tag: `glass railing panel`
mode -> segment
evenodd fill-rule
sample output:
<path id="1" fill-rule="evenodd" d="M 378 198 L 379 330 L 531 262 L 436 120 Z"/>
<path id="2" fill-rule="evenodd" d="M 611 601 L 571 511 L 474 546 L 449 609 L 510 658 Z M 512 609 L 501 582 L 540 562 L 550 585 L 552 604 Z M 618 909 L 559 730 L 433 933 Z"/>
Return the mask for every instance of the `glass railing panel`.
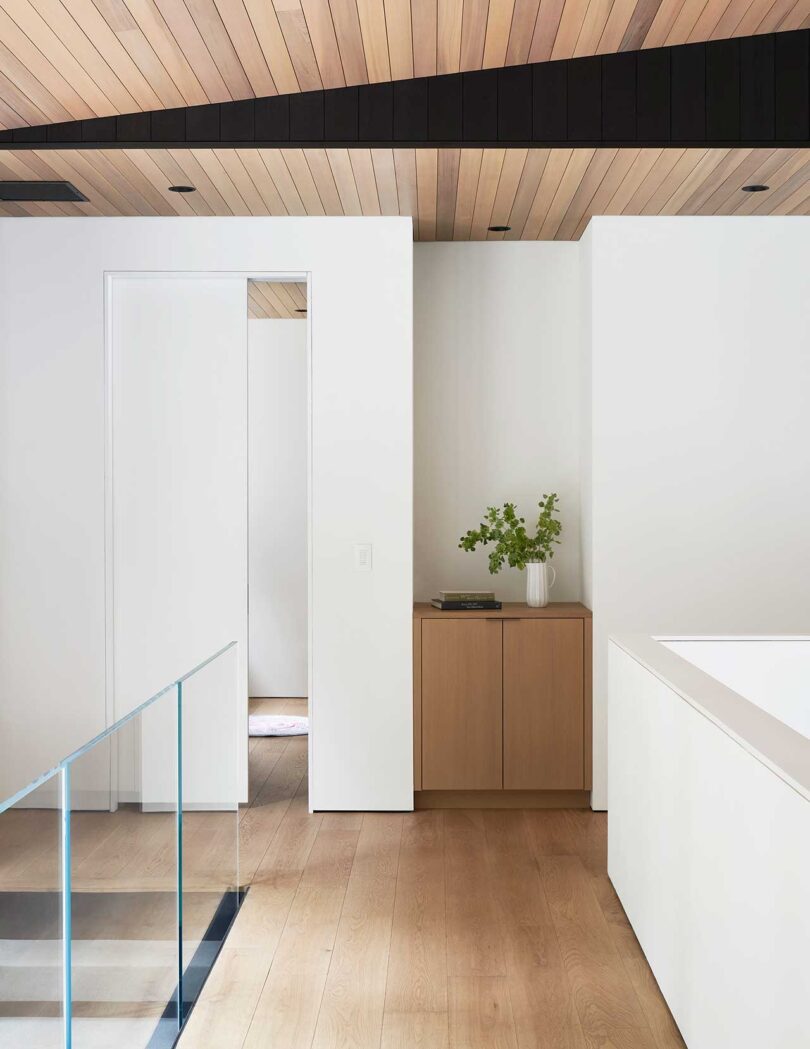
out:
<path id="1" fill-rule="evenodd" d="M 0 1045 L 5 1049 L 59 1049 L 64 1043 L 64 954 L 63 931 L 64 898 L 62 888 L 63 822 L 61 802 L 62 773 L 58 770 L 0 807 Z"/>
<path id="2" fill-rule="evenodd" d="M 178 826 L 177 819 L 178 785 L 177 689 L 173 688 L 68 762 L 71 833 L 71 925 L 72 1049 L 170 1049 L 178 1032 Z"/>
<path id="3" fill-rule="evenodd" d="M 240 901 L 238 851 L 239 786 L 238 765 L 237 649 L 234 645 L 180 683 L 181 708 L 182 880 L 181 904 L 182 926 L 182 997 L 184 1018 L 193 1006 L 236 913 Z"/>

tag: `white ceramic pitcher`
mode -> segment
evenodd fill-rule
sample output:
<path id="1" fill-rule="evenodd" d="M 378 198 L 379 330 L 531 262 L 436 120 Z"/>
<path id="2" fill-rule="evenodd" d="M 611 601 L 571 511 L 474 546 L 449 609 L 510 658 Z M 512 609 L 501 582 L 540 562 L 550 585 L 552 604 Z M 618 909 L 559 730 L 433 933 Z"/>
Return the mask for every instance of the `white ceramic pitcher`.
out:
<path id="1" fill-rule="evenodd" d="M 556 571 L 552 566 L 544 562 L 535 561 L 526 563 L 526 602 L 531 607 L 545 607 L 549 601 L 549 592 L 556 579 Z"/>

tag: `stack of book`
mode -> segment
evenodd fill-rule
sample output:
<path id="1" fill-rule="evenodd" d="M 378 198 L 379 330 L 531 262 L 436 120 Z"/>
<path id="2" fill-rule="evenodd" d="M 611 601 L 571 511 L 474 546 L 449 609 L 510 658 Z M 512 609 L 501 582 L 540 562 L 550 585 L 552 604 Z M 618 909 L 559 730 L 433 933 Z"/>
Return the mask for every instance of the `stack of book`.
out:
<path id="1" fill-rule="evenodd" d="M 438 597 L 431 600 L 431 604 L 435 607 L 442 610 L 496 610 L 502 607 L 501 602 L 496 600 L 493 591 L 483 590 L 440 590 Z"/>

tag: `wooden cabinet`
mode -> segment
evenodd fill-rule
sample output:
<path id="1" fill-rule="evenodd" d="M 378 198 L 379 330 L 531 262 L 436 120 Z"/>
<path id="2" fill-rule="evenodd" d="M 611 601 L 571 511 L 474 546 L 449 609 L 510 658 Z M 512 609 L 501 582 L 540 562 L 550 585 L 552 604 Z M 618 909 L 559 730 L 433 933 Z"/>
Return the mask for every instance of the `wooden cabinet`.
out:
<path id="1" fill-rule="evenodd" d="M 591 622 L 589 611 L 580 604 L 551 605 L 539 610 L 516 604 L 497 612 L 443 613 L 424 605 L 416 605 L 414 623 L 415 702 L 414 707 L 415 785 L 421 792 L 520 792 L 524 802 L 526 792 L 585 792 L 591 788 L 590 700 Z"/>
<path id="2" fill-rule="evenodd" d="M 445 621 L 433 620 L 426 622 L 422 638 L 422 779 L 424 789 L 500 789 L 502 785 L 503 720 L 502 715 L 502 624 L 496 621 L 480 620 L 472 622 L 450 619 Z"/>
<path id="3" fill-rule="evenodd" d="M 503 654 L 504 788 L 528 790 L 553 789 L 582 789 L 584 784 L 583 621 L 579 619 L 517 619 L 503 622 Z"/>

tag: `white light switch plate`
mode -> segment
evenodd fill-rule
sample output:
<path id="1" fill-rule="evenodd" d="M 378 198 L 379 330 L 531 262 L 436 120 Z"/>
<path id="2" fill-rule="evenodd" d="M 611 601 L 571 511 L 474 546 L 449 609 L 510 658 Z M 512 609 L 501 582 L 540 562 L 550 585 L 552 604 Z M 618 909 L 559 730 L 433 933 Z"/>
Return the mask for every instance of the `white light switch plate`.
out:
<path id="1" fill-rule="evenodd" d="M 355 568 L 359 571 L 371 571 L 372 567 L 372 545 L 369 543 L 356 543 L 354 546 Z"/>

